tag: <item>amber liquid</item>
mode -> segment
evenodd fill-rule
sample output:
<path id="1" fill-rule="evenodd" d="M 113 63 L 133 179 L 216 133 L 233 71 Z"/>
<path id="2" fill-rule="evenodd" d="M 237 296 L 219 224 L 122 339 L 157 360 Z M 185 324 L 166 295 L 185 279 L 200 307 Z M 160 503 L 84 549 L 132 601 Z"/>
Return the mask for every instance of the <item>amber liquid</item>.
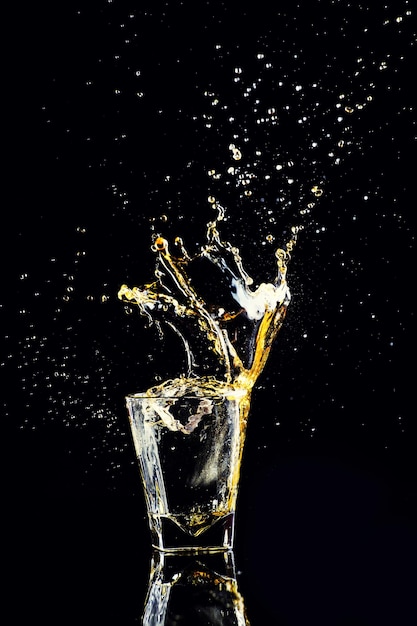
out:
<path id="1" fill-rule="evenodd" d="M 155 239 L 153 249 L 157 256 L 156 281 L 141 288 L 122 286 L 119 292 L 119 299 L 139 307 L 140 312 L 156 323 L 165 322 L 182 338 L 188 369 L 179 375 L 127 400 L 134 440 L 141 469 L 154 545 L 165 550 L 167 536 L 184 547 L 191 545 L 210 546 L 208 535 L 217 529 L 222 537 L 216 545 L 231 545 L 240 466 L 250 405 L 251 390 L 264 367 L 275 338 L 282 325 L 290 299 L 286 278 L 287 263 L 296 240 L 297 230 L 285 249 L 276 250 L 276 279 L 271 283 L 261 283 L 256 289 L 252 288 L 253 281 L 245 271 L 238 250 L 229 243 L 221 241 L 217 226 L 224 213 L 219 209 L 219 219 L 208 224 L 206 245 L 194 259 L 189 256 L 180 239 L 175 241 L 180 255 L 173 256 L 165 239 L 160 236 Z M 227 289 L 229 308 L 208 302 L 195 288 L 190 276 L 193 264 L 205 261 L 219 277 L 223 294 Z"/>
<path id="2" fill-rule="evenodd" d="M 238 249 L 229 243 L 221 240 L 217 225 L 224 217 L 224 210 L 219 206 L 217 220 L 209 223 L 207 230 L 207 242 L 200 253 L 191 259 L 179 237 L 175 242 L 179 255 L 171 254 L 167 240 L 160 236 L 155 239 L 153 249 L 157 256 L 156 281 L 141 288 L 122 285 L 118 295 L 122 301 L 139 307 L 140 312 L 156 323 L 169 325 L 181 338 L 186 356 L 187 369 L 174 380 L 148 390 L 149 396 L 181 395 L 197 384 L 202 393 L 218 393 L 225 384 L 249 394 L 264 367 L 275 338 L 282 325 L 290 299 L 290 294 L 286 280 L 287 264 L 296 241 L 298 229 L 293 228 L 293 236 L 284 249 L 276 249 L 276 277 L 272 283 L 260 283 L 256 289 L 252 289 L 253 281 L 244 268 Z M 228 308 L 207 301 L 201 293 L 197 292 L 190 277 L 194 265 L 203 261 L 207 263 L 218 278 L 218 286 L 228 293 Z"/>

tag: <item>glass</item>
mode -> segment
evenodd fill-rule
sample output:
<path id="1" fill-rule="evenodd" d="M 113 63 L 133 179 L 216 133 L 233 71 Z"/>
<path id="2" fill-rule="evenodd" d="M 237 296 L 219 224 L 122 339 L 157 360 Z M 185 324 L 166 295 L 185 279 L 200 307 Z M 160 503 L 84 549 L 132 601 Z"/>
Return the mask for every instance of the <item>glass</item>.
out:
<path id="1" fill-rule="evenodd" d="M 233 552 L 228 550 L 222 554 L 199 555 L 198 558 L 192 557 L 168 555 L 155 551 L 152 560 L 149 586 L 142 621 L 142 626 L 208 626 L 249 626 L 246 616 L 243 598 L 239 592 L 236 577 Z"/>
<path id="2" fill-rule="evenodd" d="M 233 545 L 235 510 L 246 419 L 241 420 L 241 413 L 245 405 L 243 398 L 247 395 L 242 391 L 231 391 L 226 395 L 191 395 L 175 397 L 152 397 L 139 394 L 130 395 L 126 398 L 131 428 L 143 483 L 153 547 L 169 552 L 212 552 L 230 549 Z"/>

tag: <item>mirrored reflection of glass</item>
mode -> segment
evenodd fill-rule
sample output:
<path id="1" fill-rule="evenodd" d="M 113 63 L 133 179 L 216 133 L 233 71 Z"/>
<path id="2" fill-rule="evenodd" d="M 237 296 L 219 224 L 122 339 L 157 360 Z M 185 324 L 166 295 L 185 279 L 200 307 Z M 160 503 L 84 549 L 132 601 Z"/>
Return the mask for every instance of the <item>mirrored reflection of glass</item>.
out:
<path id="1" fill-rule="evenodd" d="M 155 550 L 152 559 L 149 586 L 141 626 L 214 626 L 250 626 L 246 616 L 243 598 L 238 590 L 233 553 L 229 551 L 215 554 L 183 555 L 167 555 Z"/>

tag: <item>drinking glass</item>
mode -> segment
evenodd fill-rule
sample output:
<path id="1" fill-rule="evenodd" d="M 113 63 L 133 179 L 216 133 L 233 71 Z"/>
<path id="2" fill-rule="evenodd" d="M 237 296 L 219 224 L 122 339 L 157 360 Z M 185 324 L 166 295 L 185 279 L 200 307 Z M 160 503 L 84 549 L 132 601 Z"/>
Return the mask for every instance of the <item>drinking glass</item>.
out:
<path id="1" fill-rule="evenodd" d="M 133 394 L 126 397 L 131 428 L 143 484 L 153 547 L 166 552 L 213 552 L 231 549 L 233 545 L 235 512 L 241 459 L 246 426 L 246 394 L 238 389 L 217 395 L 187 395 L 175 397 L 153 397 L 142 394 Z"/>

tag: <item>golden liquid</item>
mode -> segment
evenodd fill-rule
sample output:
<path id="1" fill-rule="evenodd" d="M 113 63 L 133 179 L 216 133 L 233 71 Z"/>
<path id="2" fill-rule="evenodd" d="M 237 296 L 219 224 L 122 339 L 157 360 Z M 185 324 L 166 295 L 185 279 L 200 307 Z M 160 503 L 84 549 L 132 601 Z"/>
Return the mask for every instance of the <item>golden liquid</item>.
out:
<path id="1" fill-rule="evenodd" d="M 272 283 L 262 283 L 256 288 L 252 288 L 253 282 L 245 270 L 237 248 L 221 239 L 216 225 L 223 217 L 223 209 L 218 206 L 218 219 L 208 224 L 206 244 L 198 255 L 191 259 L 179 237 L 175 242 L 179 253 L 176 257 L 170 253 L 167 240 L 160 236 L 155 239 L 153 249 L 157 256 L 155 281 L 141 288 L 122 285 L 118 295 L 122 301 L 139 307 L 140 312 L 159 325 L 164 322 L 179 335 L 183 343 L 186 356 L 186 371 L 173 378 L 149 389 L 137 397 L 148 396 L 152 415 L 156 416 L 156 420 L 144 420 L 141 440 L 136 442 L 136 425 L 133 430 L 138 453 L 146 448 L 143 479 L 149 499 L 150 525 L 159 536 L 162 520 L 171 521 L 188 535 L 196 538 L 202 535 L 220 519 L 234 513 L 252 389 L 264 367 L 276 336 L 282 326 L 290 299 L 290 294 L 286 280 L 287 264 L 297 237 L 297 229 L 293 229 L 293 236 L 284 249 L 276 249 L 276 277 Z M 226 405 L 238 409 L 238 424 L 229 445 L 237 445 L 227 452 L 231 458 L 227 481 L 210 478 L 209 484 L 217 490 L 203 504 L 199 499 L 200 490 L 193 492 L 192 502 L 178 506 L 168 501 L 176 491 L 170 483 L 167 494 L 163 473 L 169 471 L 172 454 L 163 452 L 163 436 L 156 445 L 154 427 L 180 433 L 188 451 L 192 450 L 192 443 L 198 444 L 198 454 L 210 454 L 210 464 L 203 465 L 207 473 L 216 461 L 214 450 L 205 450 L 199 437 L 193 439 L 191 434 L 197 427 L 205 412 L 211 414 L 212 406 L 209 397 L 227 400 Z M 227 306 L 203 296 L 204 282 L 198 290 L 191 276 L 193 264 L 202 262 L 217 274 L 211 294 L 214 300 L 224 296 Z M 204 399 L 184 424 L 174 417 L 169 409 L 175 398 L 188 397 Z M 211 273 L 198 273 L 197 278 L 212 279 Z M 160 472 L 155 483 L 155 471 Z M 171 468 L 175 475 L 176 465 Z"/>
<path id="2" fill-rule="evenodd" d="M 202 396 L 241 393 L 241 428 L 244 433 L 250 402 L 250 393 L 265 365 L 275 338 L 283 323 L 290 300 L 290 294 L 286 280 L 287 265 L 299 231 L 297 227 L 292 228 L 292 237 L 284 249 L 278 248 L 275 253 L 276 263 L 276 277 L 272 283 L 262 283 L 255 289 L 251 288 L 253 281 L 244 269 L 238 249 L 226 241 L 221 240 L 217 226 L 224 216 L 224 209 L 217 204 L 218 218 L 207 225 L 207 242 L 200 253 L 191 259 L 180 238 L 174 240 L 179 255 L 171 254 L 167 240 L 160 236 L 155 239 L 152 248 L 157 256 L 156 280 L 141 288 L 122 285 L 117 296 L 123 301 L 139 307 L 140 312 L 151 320 L 164 321 L 181 337 L 187 357 L 188 371 L 145 392 L 150 396 L 179 396 L 191 393 Z M 235 307 L 228 310 L 220 306 L 214 307 L 196 291 L 189 276 L 189 270 L 195 262 L 202 259 L 211 263 L 211 267 L 221 274 Z M 216 365 L 214 374 L 202 375 L 195 372 L 194 365 L 199 355 L 194 353 L 194 345 L 197 338 L 199 349 L 204 346 L 215 359 Z M 228 329 L 240 322 L 241 326 L 232 338 Z"/>
<path id="3" fill-rule="evenodd" d="M 227 510 L 214 511 L 210 513 L 207 512 L 203 513 L 196 512 L 187 514 L 176 515 L 172 514 L 161 516 L 171 520 L 185 532 L 196 537 L 202 534 L 215 523 L 218 519 L 222 518 L 230 512 Z"/>

